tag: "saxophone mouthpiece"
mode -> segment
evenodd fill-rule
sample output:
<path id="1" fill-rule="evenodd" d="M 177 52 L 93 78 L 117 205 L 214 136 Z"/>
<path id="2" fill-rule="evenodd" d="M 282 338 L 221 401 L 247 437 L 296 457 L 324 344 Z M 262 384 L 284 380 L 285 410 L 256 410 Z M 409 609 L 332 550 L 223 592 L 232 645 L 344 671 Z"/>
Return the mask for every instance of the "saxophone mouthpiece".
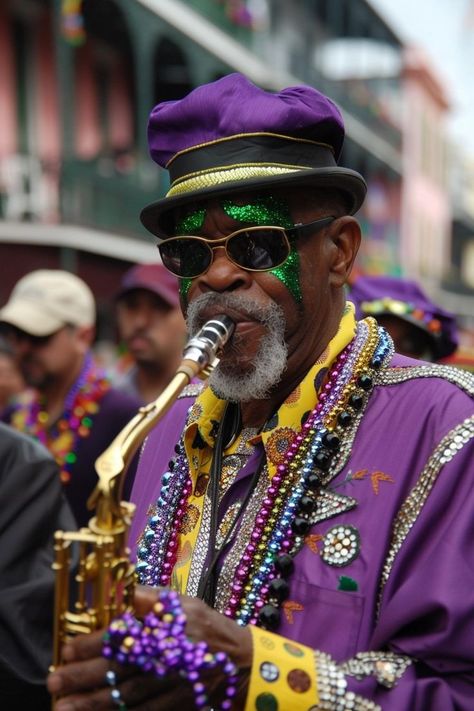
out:
<path id="1" fill-rule="evenodd" d="M 200 368 L 203 369 L 212 364 L 218 353 L 232 336 L 235 327 L 234 323 L 230 317 L 224 314 L 220 314 L 206 322 L 198 333 L 188 341 L 183 352 L 183 360 L 192 361 L 199 364 Z"/>

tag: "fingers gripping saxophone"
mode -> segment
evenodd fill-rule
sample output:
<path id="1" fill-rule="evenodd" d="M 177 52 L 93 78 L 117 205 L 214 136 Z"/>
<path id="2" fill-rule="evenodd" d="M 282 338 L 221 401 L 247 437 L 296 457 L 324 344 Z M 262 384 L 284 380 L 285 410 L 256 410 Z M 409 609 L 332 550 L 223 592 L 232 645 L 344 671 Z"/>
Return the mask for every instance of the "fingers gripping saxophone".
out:
<path id="1" fill-rule="evenodd" d="M 95 512 L 87 527 L 74 532 L 57 531 L 55 537 L 55 596 L 53 668 L 61 664 L 62 645 L 71 637 L 106 627 L 114 617 L 133 608 L 133 593 L 135 581 L 134 565 L 130 562 L 127 538 L 135 506 L 121 499 L 123 480 L 131 459 L 146 436 L 172 405 L 184 387 L 196 376 L 207 376 L 215 365 L 219 351 L 232 335 L 234 324 L 228 316 L 220 315 L 206 323 L 197 335 L 188 342 L 184 349 L 182 361 L 169 385 L 155 401 L 139 409 L 137 414 L 116 437 L 108 448 L 100 455 L 95 464 L 99 481 L 88 502 L 88 507 Z M 71 570 L 77 549 L 78 559 L 74 581 Z"/>

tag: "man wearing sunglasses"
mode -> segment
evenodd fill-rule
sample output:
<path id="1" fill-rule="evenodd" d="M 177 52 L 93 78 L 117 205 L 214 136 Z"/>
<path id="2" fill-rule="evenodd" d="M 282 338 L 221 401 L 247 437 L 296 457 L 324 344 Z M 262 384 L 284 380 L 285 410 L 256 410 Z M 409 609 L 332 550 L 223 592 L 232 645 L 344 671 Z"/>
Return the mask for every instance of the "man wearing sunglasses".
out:
<path id="1" fill-rule="evenodd" d="M 150 115 L 149 138 L 152 159 L 169 170 L 171 185 L 167 195 L 142 211 L 142 223 L 156 236 L 163 263 L 178 279 L 182 307 L 192 335 L 208 320 L 225 313 L 236 327 L 202 393 L 179 400 L 145 442 L 131 497 L 137 506 L 130 542 L 135 549 L 140 582 L 161 590 L 139 589 L 135 614 L 162 615 L 168 585 L 180 594 L 177 607 L 156 622 L 159 636 L 169 620 L 186 621 L 184 639 L 176 626 L 167 640 L 181 662 L 169 662 L 162 646 L 152 651 L 149 629 L 118 622 L 105 646 L 109 656 L 119 629 L 132 630 L 112 656 L 125 666 L 100 659 L 102 635 L 78 638 L 66 650 L 67 665 L 50 676 L 49 688 L 62 696 L 56 710 L 100 708 L 167 709 L 199 707 L 295 711 L 302 709 L 412 711 L 466 711 L 472 707 L 474 570 L 471 540 L 473 487 L 467 474 L 473 451 L 473 380 L 468 374 L 396 355 L 390 337 L 372 318 L 356 323 L 353 305 L 345 302 L 344 289 L 362 237 L 355 215 L 364 200 L 366 185 L 360 174 L 336 164 L 345 133 L 337 106 L 314 88 L 299 86 L 272 93 L 259 89 L 238 73 L 198 88 L 182 100 L 160 103 Z M 208 644 L 209 665 L 220 652 L 239 669 L 236 681 L 232 665 L 200 674 L 189 666 L 202 649 L 191 644 Z M 160 679 L 140 671 L 157 663 L 166 669 Z"/>

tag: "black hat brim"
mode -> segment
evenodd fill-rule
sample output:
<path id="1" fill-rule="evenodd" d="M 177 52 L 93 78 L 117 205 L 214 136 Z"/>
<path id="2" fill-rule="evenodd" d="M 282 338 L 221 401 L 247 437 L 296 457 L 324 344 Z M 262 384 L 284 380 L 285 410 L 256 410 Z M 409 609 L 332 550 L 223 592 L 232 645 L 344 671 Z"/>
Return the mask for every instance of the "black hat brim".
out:
<path id="1" fill-rule="evenodd" d="M 298 171 L 281 175 L 264 177 L 260 176 L 255 178 L 220 183 L 215 185 L 160 199 L 147 206 L 141 211 L 140 219 L 145 228 L 154 235 L 162 239 L 170 236 L 166 229 L 165 214 L 177 208 L 192 203 L 206 200 L 223 195 L 233 195 L 257 190 L 266 191 L 272 188 L 294 187 L 328 189 L 335 189 L 341 191 L 347 198 L 348 214 L 355 214 L 359 209 L 364 201 L 367 190 L 367 186 L 363 177 L 355 171 L 342 167 L 329 167 Z"/>

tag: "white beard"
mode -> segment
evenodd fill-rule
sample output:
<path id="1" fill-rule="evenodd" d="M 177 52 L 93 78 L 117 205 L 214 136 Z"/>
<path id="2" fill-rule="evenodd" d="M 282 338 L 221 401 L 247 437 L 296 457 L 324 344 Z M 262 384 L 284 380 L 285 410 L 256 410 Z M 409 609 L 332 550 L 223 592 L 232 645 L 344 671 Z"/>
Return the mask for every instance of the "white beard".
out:
<path id="1" fill-rule="evenodd" d="M 208 293 L 198 297 L 189 305 L 186 318 L 190 335 L 195 336 L 203 324 L 201 312 L 211 306 L 222 308 L 222 312 L 226 314 L 226 309 L 235 309 L 264 325 L 266 332 L 262 338 L 256 355 L 252 363 L 252 369 L 245 371 L 236 371 L 235 364 L 229 360 L 224 364 L 221 360 L 209 377 L 209 385 L 216 396 L 222 399 L 235 402 L 243 402 L 267 398 L 272 388 L 278 384 L 287 364 L 287 347 L 284 336 L 286 324 L 282 309 L 274 302 L 265 307 L 256 306 L 253 300 L 241 295 Z M 235 351 L 242 350 L 242 344 L 235 335 L 231 344 Z"/>

